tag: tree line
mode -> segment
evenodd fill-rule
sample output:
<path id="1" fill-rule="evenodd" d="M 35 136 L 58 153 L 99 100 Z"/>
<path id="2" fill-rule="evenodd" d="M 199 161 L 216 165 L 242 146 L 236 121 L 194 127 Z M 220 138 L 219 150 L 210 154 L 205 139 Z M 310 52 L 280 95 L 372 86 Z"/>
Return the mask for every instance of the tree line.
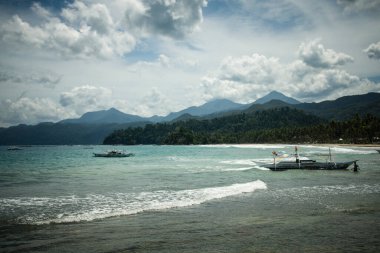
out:
<path id="1" fill-rule="evenodd" d="M 192 119 L 169 123 L 165 123 L 149 124 L 144 127 L 129 128 L 115 131 L 104 139 L 103 144 L 122 144 L 126 145 L 147 144 L 187 145 L 194 144 L 249 143 L 370 143 L 379 142 L 380 132 L 380 119 L 369 114 L 362 116 L 357 115 L 348 120 L 342 121 L 328 121 L 300 110 L 294 109 L 287 107 L 283 107 L 246 114 L 248 113 L 239 114 L 217 118 L 200 120 L 198 119 Z"/>

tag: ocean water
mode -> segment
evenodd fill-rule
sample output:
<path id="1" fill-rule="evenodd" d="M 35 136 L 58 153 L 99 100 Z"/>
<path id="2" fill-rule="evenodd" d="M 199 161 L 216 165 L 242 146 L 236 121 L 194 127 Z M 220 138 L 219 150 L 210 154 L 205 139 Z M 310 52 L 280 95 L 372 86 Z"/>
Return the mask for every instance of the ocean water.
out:
<path id="1" fill-rule="evenodd" d="M 135 153 L 135 157 L 121 158 L 95 158 L 91 154 L 116 148 L 109 146 L 39 146 L 25 147 L 19 151 L 8 151 L 6 147 L 0 147 L 0 252 L 380 252 L 380 154 L 373 148 L 345 147 L 333 147 L 332 152 L 336 161 L 359 160 L 360 171 L 309 171 L 299 170 L 275 172 L 262 168 L 260 164 L 272 161 L 271 154 L 273 150 L 293 153 L 294 145 L 211 145 L 207 146 L 120 146 L 116 147 Z M 298 146 L 302 155 L 323 160 L 318 154 L 329 152 L 327 146 Z"/>

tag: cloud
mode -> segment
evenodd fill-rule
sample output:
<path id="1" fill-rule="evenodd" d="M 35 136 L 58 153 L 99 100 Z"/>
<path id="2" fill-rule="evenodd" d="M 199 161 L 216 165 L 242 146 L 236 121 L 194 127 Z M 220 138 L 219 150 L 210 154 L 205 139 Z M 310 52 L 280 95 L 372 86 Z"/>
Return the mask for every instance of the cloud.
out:
<path id="1" fill-rule="evenodd" d="M 50 71 L 23 70 L 19 69 L 18 70 L 0 65 L 1 69 L 0 70 L 0 83 L 9 83 L 32 84 L 39 84 L 45 87 L 50 88 L 54 88 L 61 80 L 62 76 Z"/>
<path id="2" fill-rule="evenodd" d="M 13 100 L 8 99 L 4 101 L 0 101 L 0 126 L 8 126 L 22 123 L 27 124 L 35 124 L 41 122 L 47 122 L 56 121 L 63 118 L 67 118 L 71 116 L 66 110 L 60 106 L 50 99 L 46 98 L 35 98 L 21 97 L 17 100 Z"/>
<path id="3" fill-rule="evenodd" d="M 106 5 L 100 4 L 91 4 L 87 5 L 82 2 L 76 1 L 61 10 L 60 16 L 54 17 L 52 13 L 45 9 L 39 4 L 33 4 L 32 9 L 43 21 L 35 25 L 23 20 L 19 15 L 15 15 L 0 27 L 1 36 L 1 40 L 6 43 L 9 47 L 13 48 L 15 44 L 23 46 L 25 50 L 31 47 L 43 50 L 50 50 L 65 58 L 82 58 L 95 57 L 103 59 L 115 56 L 120 56 L 131 51 L 135 46 L 136 42 L 134 37 L 114 23 Z"/>
<path id="4" fill-rule="evenodd" d="M 372 44 L 368 46 L 368 48 L 363 51 L 368 55 L 369 58 L 377 60 L 380 60 L 380 41 L 376 43 L 372 43 Z"/>
<path id="5" fill-rule="evenodd" d="M 85 26 L 90 27 L 91 30 L 95 31 L 99 34 L 110 34 L 114 26 L 114 22 L 106 5 L 97 3 L 87 6 L 84 2 L 75 1 L 62 10 L 61 15 L 66 20 L 71 24 L 79 23 L 81 26 Z"/>
<path id="6" fill-rule="evenodd" d="M 380 9 L 380 1 L 376 0 L 337 0 L 337 2 L 338 4 L 343 6 L 345 11 L 350 12 L 369 11 L 379 11 Z"/>
<path id="7" fill-rule="evenodd" d="M 199 26 L 203 19 L 202 10 L 207 4 L 207 0 L 195 0 L 191 1 L 185 0 L 144 0 L 140 1 L 134 0 L 128 0 L 129 4 L 125 14 L 127 27 L 138 33 L 145 35 L 153 34 L 162 35 L 173 38 L 180 39 L 184 37 L 188 34 L 199 28 Z"/>
<path id="8" fill-rule="evenodd" d="M 374 90 L 380 90 L 380 85 L 363 78 L 358 77 L 338 68 L 322 69 L 318 69 L 312 68 L 301 61 L 296 61 L 284 67 L 290 74 L 289 79 L 284 78 L 284 82 L 288 84 L 288 89 L 286 89 L 289 93 L 298 98 L 306 100 L 317 100 L 334 99 L 343 95 L 356 94 L 362 94 Z"/>
<path id="9" fill-rule="evenodd" d="M 75 0 L 67 5 L 57 14 L 51 12 L 38 3 L 33 3 L 31 9 L 34 14 L 34 19 L 26 18 L 16 14 L 9 19 L 0 26 L 0 40 L 8 46 L 10 51 L 17 45 L 19 49 L 30 50 L 30 48 L 39 49 L 43 52 L 47 50 L 65 58 L 77 58 L 84 59 L 94 57 L 101 59 L 108 59 L 114 57 L 120 57 L 131 52 L 142 37 L 146 37 L 160 35 L 180 40 L 198 28 L 203 19 L 202 9 L 206 4 L 205 0 L 186 1 L 182 0 L 173 1 L 169 0 L 126 0 L 123 5 L 125 14 L 117 19 L 118 15 L 112 15 L 110 7 L 114 7 L 115 1 L 105 1 L 101 3 Z"/>
<path id="10" fill-rule="evenodd" d="M 200 86 L 203 91 L 204 100 L 209 100 L 215 98 L 228 98 L 238 102 L 249 103 L 273 90 L 276 90 L 303 100 L 311 100 L 332 99 L 349 94 L 360 94 L 375 90 L 380 91 L 380 85 L 370 81 L 351 74 L 337 67 L 347 62 L 352 61 L 352 58 L 343 54 L 337 53 L 330 49 L 325 49 L 323 45 L 313 41 L 309 43 L 303 43 L 298 51 L 299 59 L 287 64 L 281 64 L 278 58 L 255 54 L 249 56 L 233 57 L 228 57 L 223 60 L 219 68 L 214 72 L 202 78 Z"/>
<path id="11" fill-rule="evenodd" d="M 304 62 L 308 65 L 317 68 L 329 68 L 340 65 L 343 65 L 350 62 L 353 62 L 353 58 L 350 56 L 343 53 L 338 53 L 331 49 L 325 49 L 323 45 L 318 40 L 314 40 L 308 43 L 301 43 L 298 50 L 298 57 Z"/>
<path id="12" fill-rule="evenodd" d="M 112 99 L 112 91 L 106 88 L 102 87 L 98 87 L 87 85 L 76 87 L 71 90 L 72 91 L 64 92 L 60 95 L 59 102 L 61 106 L 74 113 L 79 116 L 86 112 L 93 111 L 110 108 L 110 102 Z"/>
<path id="13" fill-rule="evenodd" d="M 222 61 L 221 65 L 215 73 L 211 73 L 202 79 L 201 88 L 206 91 L 206 95 L 205 100 L 209 100 L 213 98 L 228 98 L 242 102 L 251 102 L 252 97 L 256 97 L 264 92 L 268 92 L 278 85 L 277 81 L 281 80 L 282 72 L 282 67 L 277 58 L 270 57 L 270 58 L 263 55 L 255 54 L 250 56 L 232 57 L 228 57 Z"/>
<path id="14" fill-rule="evenodd" d="M 224 59 L 218 70 L 214 73 L 211 73 L 202 79 L 201 83 L 201 87 L 205 92 L 205 100 L 209 100 L 215 98 L 227 98 L 244 103 L 248 103 L 281 85 L 282 77 L 286 75 L 283 71 L 283 67 L 277 58 L 271 57 L 269 58 L 263 55 L 253 54 L 249 56 L 233 57 L 228 57 Z"/>
<path id="15" fill-rule="evenodd" d="M 72 88 L 70 91 L 62 92 L 58 102 L 49 98 L 31 97 L 26 96 L 27 92 L 23 92 L 17 99 L 12 100 L 10 99 L 0 100 L 0 126 L 5 127 L 22 123 L 25 124 L 35 124 L 41 122 L 55 122 L 63 119 L 80 117 L 87 112 L 107 109 L 114 107 L 124 110 L 129 110 L 126 100 L 112 99 L 112 91 L 103 87 L 98 87 L 87 85 Z M 157 102 L 156 106 L 158 106 L 160 101 L 154 99 L 152 103 Z"/>
<path id="16" fill-rule="evenodd" d="M 158 115 L 165 115 L 172 111 L 172 110 L 175 106 L 172 100 L 171 100 L 162 92 L 156 87 L 153 87 L 146 96 L 145 96 L 141 99 L 139 104 L 134 108 L 134 113 L 135 113 L 142 116 L 152 116 L 153 114 Z"/>
<path id="17" fill-rule="evenodd" d="M 29 24 L 30 23 L 24 22 L 17 14 L 5 23 L 1 25 L 0 30 L 1 34 L 0 37 L 3 41 L 11 43 L 15 43 L 29 45 L 37 48 L 41 48 L 42 46 L 47 40 L 49 36 L 42 28 L 38 27 L 34 27 Z"/>
<path id="18" fill-rule="evenodd" d="M 242 12 L 246 12 L 250 19 L 254 19 L 255 22 L 260 24 L 268 28 L 274 29 L 278 31 L 283 31 L 284 29 L 301 28 L 311 27 L 311 20 L 306 16 L 304 11 L 299 7 L 299 3 L 296 1 L 282 0 L 284 1 L 270 0 L 263 1 L 259 0 L 240 0 L 236 2 L 238 2 L 241 4 Z"/>

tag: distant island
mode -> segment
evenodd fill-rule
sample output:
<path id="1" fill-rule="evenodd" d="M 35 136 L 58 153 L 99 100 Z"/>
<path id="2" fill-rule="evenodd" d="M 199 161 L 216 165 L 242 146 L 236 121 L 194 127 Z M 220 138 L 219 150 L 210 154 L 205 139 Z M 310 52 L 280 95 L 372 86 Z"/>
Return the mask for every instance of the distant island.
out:
<path id="1" fill-rule="evenodd" d="M 213 100 L 199 106 L 193 106 L 177 112 L 172 112 L 165 116 L 144 117 L 124 113 L 114 108 L 107 110 L 85 113 L 80 118 L 63 120 L 57 123 L 47 122 L 34 125 L 21 125 L 4 128 L 0 128 L 0 145 L 55 145 L 98 144 L 195 144 L 238 143 L 278 143 L 282 142 L 293 143 L 379 143 L 380 93 L 372 93 L 342 97 L 335 100 L 315 103 L 302 103 L 281 93 L 273 91 L 252 103 L 248 104 L 239 104 L 226 99 Z"/>

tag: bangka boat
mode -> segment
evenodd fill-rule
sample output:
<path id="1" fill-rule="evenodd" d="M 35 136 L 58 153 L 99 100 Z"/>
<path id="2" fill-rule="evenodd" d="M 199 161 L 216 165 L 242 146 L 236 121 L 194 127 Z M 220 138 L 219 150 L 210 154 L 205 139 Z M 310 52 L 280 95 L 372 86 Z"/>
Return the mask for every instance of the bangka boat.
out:
<path id="1" fill-rule="evenodd" d="M 7 150 L 12 151 L 22 150 L 22 148 L 15 146 L 10 146 L 12 147 L 8 147 Z"/>
<path id="2" fill-rule="evenodd" d="M 358 171 L 359 167 L 357 164 L 357 160 L 353 160 L 345 162 L 336 162 L 332 161 L 331 152 L 329 148 L 329 156 L 328 154 L 329 160 L 319 162 L 299 155 L 297 147 L 295 149 L 296 153 L 291 155 L 282 154 L 282 155 L 277 154 L 274 150 L 272 153 L 273 157 L 273 163 L 261 165 L 261 166 L 269 169 L 275 171 L 280 171 L 294 169 L 320 170 L 345 170 L 352 165 L 354 165 L 354 171 Z"/>
<path id="3" fill-rule="evenodd" d="M 94 157 L 130 157 L 135 155 L 132 153 L 126 153 L 122 151 L 114 150 L 110 151 L 108 151 L 104 153 L 93 153 L 94 155 Z"/>

